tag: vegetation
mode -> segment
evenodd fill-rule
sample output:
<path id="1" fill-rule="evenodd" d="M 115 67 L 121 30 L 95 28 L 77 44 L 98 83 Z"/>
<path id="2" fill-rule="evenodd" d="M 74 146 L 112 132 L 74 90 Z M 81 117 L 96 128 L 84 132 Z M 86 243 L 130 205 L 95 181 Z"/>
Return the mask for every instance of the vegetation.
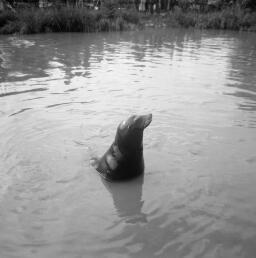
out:
<path id="1" fill-rule="evenodd" d="M 11 10 L 0 13 L 0 34 L 11 34 L 15 33 L 26 34 L 48 32 L 88 32 L 111 31 L 120 31 L 134 28 L 135 26 L 139 26 L 139 18 L 138 13 L 128 10 L 122 10 L 115 8 L 104 7 L 99 10 L 90 10 L 85 8 L 69 7 L 64 7 L 58 8 L 41 9 L 37 8 L 31 9 L 22 9 L 16 12 L 10 11 Z"/>
<path id="2" fill-rule="evenodd" d="M 174 8 L 174 10 L 170 12 L 166 18 L 166 23 L 170 26 L 174 26 L 178 27 L 179 26 L 188 28 L 189 27 L 193 27 L 203 29 L 220 29 L 239 30 L 243 30 L 256 31 L 256 12 L 251 10 L 242 8 L 239 6 L 234 6 L 232 7 L 227 7 L 220 10 L 216 10 L 209 12 L 202 12 L 194 10 L 189 10 L 185 11 L 179 8 Z"/>
<path id="3" fill-rule="evenodd" d="M 128 0 L 105 0 L 99 10 L 90 9 L 73 5 L 68 5 L 54 6 L 47 8 L 39 8 L 35 6 L 28 8 L 20 8 L 15 10 L 7 9 L 0 12 L 0 34 L 14 34 L 12 33 L 26 34 L 48 32 L 88 32 L 111 31 L 118 31 L 137 28 L 150 24 L 154 26 L 187 27 L 193 27 L 201 29 L 222 29 L 243 30 L 256 31 L 256 0 L 234 0 L 232 4 L 229 0 L 158 0 L 165 1 L 160 10 L 157 5 L 157 0 L 148 0 L 147 13 L 138 12 L 134 5 L 122 8 L 120 3 Z M 150 14 L 153 9 L 151 5 L 155 4 L 155 15 Z M 133 0 L 132 3 L 138 3 L 140 0 Z"/>

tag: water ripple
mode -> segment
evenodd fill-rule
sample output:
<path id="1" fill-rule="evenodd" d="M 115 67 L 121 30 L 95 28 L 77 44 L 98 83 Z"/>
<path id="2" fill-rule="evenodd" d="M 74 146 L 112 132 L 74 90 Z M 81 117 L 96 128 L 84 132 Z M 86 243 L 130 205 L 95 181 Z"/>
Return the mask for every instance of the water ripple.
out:
<path id="1" fill-rule="evenodd" d="M 24 108 L 8 116 L 13 116 L 24 112 L 28 110 L 31 110 L 33 108 Z"/>
<path id="2" fill-rule="evenodd" d="M 35 92 L 46 91 L 49 89 L 47 88 L 35 88 L 37 89 L 32 89 L 20 91 L 8 92 L 0 93 L 0 97 L 12 96 L 13 95 L 22 94 L 31 92 Z"/>
<path id="3" fill-rule="evenodd" d="M 6 257 L 211 257 L 255 257 L 255 229 L 256 225 L 255 184 L 256 123 L 255 74 L 256 60 L 255 35 L 250 33 L 158 29 L 137 32 L 85 34 L 76 33 L 35 35 L 16 37 L 1 37 L 0 46 L 1 67 L 0 72 L 0 178 L 0 257 Z M 111 183 L 103 181 L 89 164 L 90 157 L 104 154 L 114 140 L 117 124 L 132 113 L 154 113 L 152 124 L 144 132 L 145 176 L 127 183 Z"/>

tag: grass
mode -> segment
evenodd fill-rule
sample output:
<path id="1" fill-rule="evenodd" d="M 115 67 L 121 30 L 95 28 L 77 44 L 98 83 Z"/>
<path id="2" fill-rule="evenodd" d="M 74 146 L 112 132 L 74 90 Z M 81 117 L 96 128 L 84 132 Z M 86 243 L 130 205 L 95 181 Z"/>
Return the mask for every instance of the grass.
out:
<path id="1" fill-rule="evenodd" d="M 226 8 L 218 11 L 209 12 L 186 11 L 176 8 L 171 12 L 168 15 L 166 19 L 169 26 L 179 27 L 193 27 L 201 29 L 206 29 L 241 30 L 256 31 L 256 12 L 251 11 L 247 9 L 243 9 L 238 6 Z"/>
<path id="2" fill-rule="evenodd" d="M 0 34 L 11 34 L 15 33 L 22 34 L 27 34 L 49 32 L 88 32 L 111 31 L 118 31 L 131 29 L 139 25 L 139 17 L 137 13 L 132 10 L 121 10 L 117 8 L 110 8 L 107 6 L 99 10 L 90 10 L 83 8 L 63 7 L 59 9 L 55 8 L 41 10 L 37 8 L 33 9 L 25 9 L 19 10 L 15 13 L 8 11 L 0 13 Z"/>
<path id="3" fill-rule="evenodd" d="M 223 8 L 222 10 L 207 12 L 201 12 L 194 10 L 186 10 L 176 7 L 171 11 L 162 15 L 151 15 L 139 14 L 135 9 L 120 9 L 114 3 L 103 6 L 100 10 L 90 10 L 83 8 L 68 7 L 43 9 L 23 9 L 19 10 L 15 13 L 10 11 L 5 11 L 0 13 L 0 34 L 11 34 L 15 33 L 22 34 L 27 34 L 49 32 L 88 32 L 111 31 L 119 31 L 133 29 L 145 26 L 148 20 L 157 26 L 166 25 L 170 27 L 183 27 L 187 28 L 192 27 L 202 29 L 218 29 L 241 30 L 256 31 L 256 11 L 254 11 L 236 6 Z"/>

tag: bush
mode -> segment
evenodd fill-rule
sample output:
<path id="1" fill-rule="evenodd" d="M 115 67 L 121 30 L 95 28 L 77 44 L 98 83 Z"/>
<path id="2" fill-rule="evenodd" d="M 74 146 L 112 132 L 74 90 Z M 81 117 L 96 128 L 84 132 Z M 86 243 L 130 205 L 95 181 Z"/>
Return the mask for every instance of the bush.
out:
<path id="1" fill-rule="evenodd" d="M 140 18 L 138 12 L 133 9 L 125 9 L 121 11 L 121 15 L 124 20 L 125 21 L 129 23 L 139 24 L 140 22 Z"/>
<path id="2" fill-rule="evenodd" d="M 113 19 L 117 17 L 118 15 L 118 5 L 115 1 L 109 0 L 107 2 L 106 0 L 102 8 L 101 7 L 101 11 L 106 18 Z"/>
<path id="3" fill-rule="evenodd" d="M 9 22 L 13 22 L 13 21 L 17 20 L 17 17 L 15 13 L 11 11 L 7 10 L 5 11 L 0 12 L 0 28 L 4 26 Z"/>
<path id="4" fill-rule="evenodd" d="M 131 24 L 139 24 L 139 15 L 133 11 L 124 10 L 120 10 L 114 7 L 112 3 L 106 5 L 100 10 L 89 10 L 84 8 L 68 7 L 45 9 L 44 10 L 38 9 L 21 9 L 18 13 L 5 12 L 0 15 L 0 33 L 16 33 L 27 34 L 43 32 L 84 32 L 107 31 L 113 30 L 114 31 L 127 29 L 131 28 Z"/>
<path id="5" fill-rule="evenodd" d="M 6 22 L 8 23 L 4 25 L 6 26 L 1 27 L 0 30 L 0 34 L 11 34 L 18 33 L 20 30 L 21 26 L 22 25 L 16 22 Z"/>
<path id="6" fill-rule="evenodd" d="M 169 23 L 175 27 L 177 27 L 177 24 L 182 27 L 194 27 L 202 29 L 219 29 L 242 30 L 255 30 L 256 26 L 256 12 L 252 12 L 248 10 L 242 9 L 239 5 L 231 8 L 224 8 L 223 10 L 204 13 L 200 13 L 193 11 L 184 11 L 180 8 L 175 8 L 173 12 L 171 12 L 169 19 Z"/>
<path id="7" fill-rule="evenodd" d="M 186 28 L 191 27 L 195 27 L 196 23 L 196 19 L 197 15 L 195 12 L 192 12 L 182 11 L 182 9 L 178 7 L 177 8 L 176 7 L 172 13 L 173 18 L 177 21 L 175 23 L 179 24 L 181 26 Z"/>
<path id="8" fill-rule="evenodd" d="M 144 18 L 134 9 L 120 9 L 112 0 L 108 0 L 99 11 L 73 7 L 64 7 L 44 9 L 32 8 L 21 9 L 16 12 L 6 11 L 0 13 L 0 33 L 5 34 L 19 33 L 23 34 L 47 32 L 85 32 L 108 31 L 117 31 L 130 29 L 136 27 L 137 29 L 141 25 L 140 20 Z M 165 23 L 175 27 L 194 27 L 204 29 L 216 29 L 251 30 L 256 31 L 256 12 L 247 9 L 243 9 L 238 5 L 231 7 L 227 7 L 219 11 L 205 12 L 200 12 L 193 10 L 184 10 L 177 5 L 172 12 L 165 16 Z"/>

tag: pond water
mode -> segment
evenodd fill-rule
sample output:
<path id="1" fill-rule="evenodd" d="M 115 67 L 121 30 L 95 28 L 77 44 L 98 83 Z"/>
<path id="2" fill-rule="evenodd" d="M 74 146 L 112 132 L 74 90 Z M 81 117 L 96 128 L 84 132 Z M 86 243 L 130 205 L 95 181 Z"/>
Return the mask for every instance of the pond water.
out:
<path id="1" fill-rule="evenodd" d="M 256 34 L 249 33 L 161 29 L 136 32 L 97 34 L 50 34 L 26 36 L 0 36 L 0 257 L 24 258 L 133 257 L 192 257 L 254 258 L 256 253 L 256 41 Z M 117 125 L 131 114 L 142 114 L 153 113 L 153 121 L 144 133 L 145 176 L 125 183 L 110 183 L 103 180 L 90 165 L 90 158 L 104 153 L 114 139 Z"/>

